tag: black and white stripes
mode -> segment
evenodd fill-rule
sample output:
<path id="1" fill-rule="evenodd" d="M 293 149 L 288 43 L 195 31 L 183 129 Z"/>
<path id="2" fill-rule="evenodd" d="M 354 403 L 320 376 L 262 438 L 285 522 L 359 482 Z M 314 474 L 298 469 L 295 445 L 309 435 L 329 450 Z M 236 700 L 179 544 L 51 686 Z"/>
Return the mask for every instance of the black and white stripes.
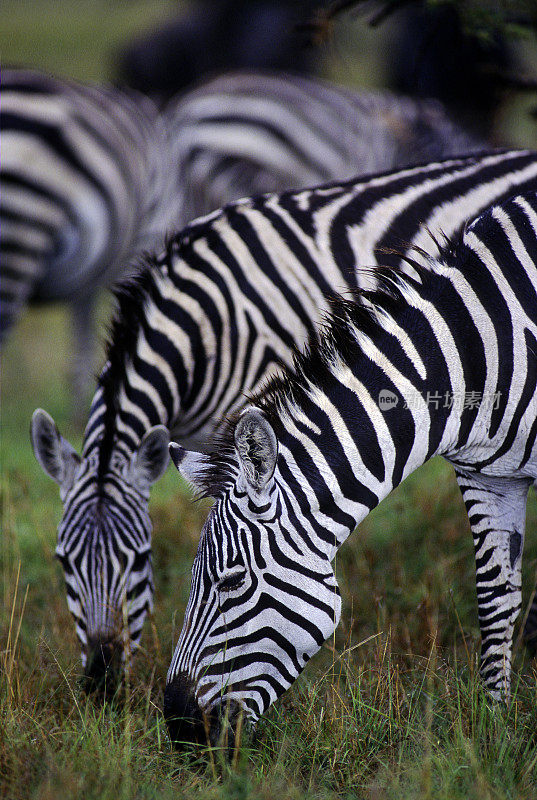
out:
<path id="1" fill-rule="evenodd" d="M 165 252 L 119 294 L 119 308 L 108 348 L 108 362 L 100 378 L 85 433 L 83 457 L 75 472 L 68 468 L 70 455 L 50 420 L 37 416 L 34 427 L 34 449 L 48 474 L 66 487 L 60 535 L 61 552 L 88 551 L 94 539 L 76 523 L 87 501 L 97 538 L 105 516 L 121 529 L 121 519 L 112 517 L 112 507 L 121 510 L 123 499 L 132 495 L 133 462 L 147 470 L 152 481 L 160 474 L 166 442 L 158 432 L 163 425 L 177 442 L 204 450 L 214 429 L 282 364 L 291 365 L 295 347 L 317 339 L 317 326 L 336 292 L 376 283 L 375 272 L 360 270 L 386 261 L 400 263 L 400 259 L 384 248 L 408 250 L 414 242 L 436 255 L 439 248 L 424 225 L 439 237 L 441 230 L 449 236 L 492 202 L 537 187 L 537 154 L 517 151 L 451 159 L 348 183 L 241 201 L 192 224 L 170 241 Z M 50 463 L 48 440 L 53 439 L 60 467 Z M 136 647 L 140 634 L 139 619 L 130 632 L 132 648 Z M 147 499 L 140 495 L 137 514 L 147 515 Z M 137 530 L 131 526 L 133 551 L 138 551 Z M 83 574 L 78 579 L 86 586 L 92 578 Z M 147 436 L 152 437 L 153 447 L 143 446 Z M 150 538 L 142 533 L 149 554 Z"/>
<path id="2" fill-rule="evenodd" d="M 168 144 L 164 125 L 152 103 L 145 98 L 105 86 L 94 87 L 48 76 L 35 71 L 3 69 L 1 92 L 2 162 L 0 168 L 2 191 L 0 210 L 1 242 L 0 332 L 5 334 L 28 301 L 67 300 L 72 306 L 78 356 L 75 366 L 81 382 L 91 369 L 91 324 L 92 308 L 98 287 L 126 274 L 141 250 L 160 246 L 175 214 L 169 204 L 173 185 L 168 158 Z"/>
<path id="3" fill-rule="evenodd" d="M 270 190 L 280 191 L 478 149 L 478 144 L 455 127 L 436 104 L 342 90 L 315 81 L 283 75 L 234 74 L 214 80 L 174 101 L 161 117 L 146 97 L 105 86 L 89 86 L 26 70 L 5 70 L 2 74 L 1 246 L 0 334 L 9 329 L 27 301 L 67 300 L 72 306 L 76 350 L 75 382 L 81 402 L 83 385 L 91 370 L 91 317 L 97 288 L 129 273 L 140 253 L 162 243 L 167 231 L 177 230 L 193 219 L 243 195 Z"/>
<path id="4" fill-rule="evenodd" d="M 281 192 L 331 181 L 342 181 L 373 173 L 483 150 L 483 145 L 453 124 L 438 102 L 415 100 L 386 93 L 355 91 L 308 78 L 285 74 L 239 72 L 219 76 L 171 102 L 165 113 L 177 176 L 176 194 L 180 208 L 178 221 L 184 224 L 229 202 L 264 192 Z"/>
<path id="5" fill-rule="evenodd" d="M 337 550 L 359 522 L 404 478 L 431 457 L 441 454 L 454 465 L 474 536 L 477 593 L 482 641 L 481 675 L 486 686 L 496 698 L 509 694 L 513 627 L 521 607 L 521 569 L 527 492 L 537 476 L 537 193 L 533 191 L 493 207 L 468 226 L 461 239 L 448 246 L 424 268 L 415 263 L 412 278 L 391 269 L 377 271 L 378 290 L 361 292 L 356 302 L 337 297 L 317 342 L 295 357 L 294 368 L 273 379 L 229 425 L 208 456 L 170 445 L 175 464 L 187 479 L 217 499 L 203 531 L 192 574 L 192 585 L 183 628 L 168 674 L 164 708 L 172 737 L 178 741 L 205 740 L 208 723 L 215 741 L 223 715 L 233 719 L 242 709 L 254 722 L 293 681 L 338 623 L 341 603 L 331 565 Z"/>

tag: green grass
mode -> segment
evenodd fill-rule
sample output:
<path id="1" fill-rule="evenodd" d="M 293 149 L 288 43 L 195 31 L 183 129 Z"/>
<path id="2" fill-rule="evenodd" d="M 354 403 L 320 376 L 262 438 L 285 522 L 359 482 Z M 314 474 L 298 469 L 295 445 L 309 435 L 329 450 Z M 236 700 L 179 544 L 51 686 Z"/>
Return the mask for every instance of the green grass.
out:
<path id="1" fill-rule="evenodd" d="M 106 0 L 2 0 L 2 20 L 0 24 L 0 56 L 3 65 L 33 66 L 73 78 L 92 81 L 98 81 L 111 77 L 115 64 L 115 54 L 118 48 L 146 29 L 173 15 L 179 7 L 189 5 L 171 0 Z"/>
<path id="2" fill-rule="evenodd" d="M 55 530 L 61 511 L 57 488 L 41 471 L 31 453 L 27 426 L 34 407 L 41 404 L 55 415 L 64 433 L 79 446 L 81 436 L 70 422 L 65 339 L 67 316 L 62 309 L 43 309 L 28 313 L 8 343 L 3 360 L 2 437 L 2 503 L 0 645 L 0 798 L 83 798 L 87 800 L 189 797 L 234 799 L 251 798 L 450 798 L 535 798 L 537 783 L 537 672 L 520 645 L 516 648 L 514 699 L 507 708 L 494 705 L 480 689 L 476 666 L 479 642 L 471 535 L 451 469 L 439 460 L 419 470 L 371 514 L 338 554 L 337 569 L 345 603 L 341 626 L 297 682 L 261 722 L 254 741 L 245 746 L 234 769 L 224 764 L 217 753 L 190 760 L 171 751 L 160 713 L 166 672 L 181 623 L 188 593 L 190 567 L 207 508 L 194 504 L 172 470 L 155 486 L 152 497 L 156 599 L 154 616 L 146 626 L 130 684 L 113 703 L 101 708 L 79 691 L 78 647 L 66 605 L 61 570 L 54 560 Z M 524 598 L 529 600 L 537 563 L 537 502 L 530 498 L 524 572 Z"/>
<path id="3" fill-rule="evenodd" d="M 195 505 L 171 469 L 154 488 L 151 503 L 156 589 L 154 616 L 146 626 L 130 683 L 114 703 L 98 707 L 79 690 L 79 652 L 66 604 L 62 573 L 54 558 L 55 530 L 62 510 L 56 486 L 42 473 L 32 454 L 28 434 L 31 412 L 39 405 L 51 412 L 65 435 L 79 448 L 82 434 L 71 421 L 68 387 L 68 319 L 65 309 L 51 308 L 30 311 L 13 333 L 2 355 L 2 414 L 0 452 L 2 471 L 2 530 L 0 546 L 0 798 L 103 800 L 196 797 L 206 800 L 367 798 L 534 799 L 537 795 L 537 671 L 518 643 L 515 654 L 514 697 L 508 708 L 494 706 L 480 689 L 476 667 L 479 642 L 471 535 L 452 472 L 443 462 L 433 462 L 414 475 L 371 514 L 338 555 L 337 568 L 345 606 L 339 629 L 293 687 L 261 721 L 255 739 L 245 745 L 233 770 L 213 752 L 193 761 L 172 752 L 160 715 L 165 675 L 181 623 L 189 588 L 189 572 L 207 507 Z M 3 62 L 29 63 L 75 77 L 99 79 L 110 74 L 112 48 L 175 5 L 170 0 L 75 3 L 70 0 L 34 2 L 3 1 L 0 46 Z M 529 505 L 523 579 L 524 601 L 529 601 L 537 565 L 537 504 L 534 496 Z M 366 61 L 350 58 L 348 38 L 330 49 L 329 73 L 340 78 L 358 73 Z M 376 84 L 381 74 L 370 70 L 358 82 Z"/>

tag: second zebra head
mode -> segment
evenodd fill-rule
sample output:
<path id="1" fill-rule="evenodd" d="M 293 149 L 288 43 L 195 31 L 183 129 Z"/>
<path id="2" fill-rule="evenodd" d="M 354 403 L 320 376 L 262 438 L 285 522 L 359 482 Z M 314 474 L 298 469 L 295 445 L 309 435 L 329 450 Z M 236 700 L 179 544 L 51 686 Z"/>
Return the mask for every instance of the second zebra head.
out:
<path id="1" fill-rule="evenodd" d="M 153 603 L 153 579 L 151 553 L 151 523 L 148 511 L 149 488 L 162 474 L 168 463 L 168 430 L 160 424 L 146 433 L 130 458 L 123 458 L 116 452 L 103 470 L 99 469 L 98 453 L 94 451 L 81 457 L 59 432 L 52 418 L 40 408 L 32 416 L 31 436 L 34 452 L 45 473 L 59 485 L 64 508 L 58 531 L 56 555 L 63 567 L 66 584 L 68 607 L 75 621 L 77 635 L 81 645 L 81 658 L 88 689 L 105 689 L 109 693 L 114 690 L 121 667 L 138 646 L 144 620 Z"/>

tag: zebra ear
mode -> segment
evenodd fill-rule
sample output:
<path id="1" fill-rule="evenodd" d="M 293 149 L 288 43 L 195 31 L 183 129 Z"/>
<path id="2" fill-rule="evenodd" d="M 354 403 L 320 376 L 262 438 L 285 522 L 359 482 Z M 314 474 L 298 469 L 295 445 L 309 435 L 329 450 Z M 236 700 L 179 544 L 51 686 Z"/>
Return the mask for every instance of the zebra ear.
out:
<path id="1" fill-rule="evenodd" d="M 242 474 L 248 487 L 258 494 L 264 491 L 273 475 L 278 455 L 278 444 L 273 428 L 260 410 L 250 407 L 245 410 L 240 417 L 234 432 L 234 440 Z"/>
<path id="2" fill-rule="evenodd" d="M 193 451 L 189 451 L 172 441 L 169 446 L 169 450 L 171 458 L 177 469 L 182 476 L 195 489 L 199 487 L 209 466 L 206 455 Z"/>
<path id="3" fill-rule="evenodd" d="M 37 460 L 47 475 L 60 485 L 60 493 L 63 499 L 72 486 L 76 469 L 81 462 L 81 458 L 67 440 L 62 437 L 52 417 L 42 409 L 36 409 L 32 416 L 30 433 L 33 449 Z"/>
<path id="4" fill-rule="evenodd" d="M 168 451 L 169 437 L 168 429 L 163 425 L 156 425 L 148 430 L 143 437 L 141 443 L 131 459 L 128 477 L 132 484 L 142 492 L 147 492 L 152 484 L 159 479 L 167 468 L 169 457 Z"/>

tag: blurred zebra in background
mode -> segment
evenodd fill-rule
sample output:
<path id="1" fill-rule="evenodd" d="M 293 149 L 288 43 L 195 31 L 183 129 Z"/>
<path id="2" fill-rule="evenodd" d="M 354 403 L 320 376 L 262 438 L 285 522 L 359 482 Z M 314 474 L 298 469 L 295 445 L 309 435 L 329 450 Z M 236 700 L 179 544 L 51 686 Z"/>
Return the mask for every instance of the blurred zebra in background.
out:
<path id="1" fill-rule="evenodd" d="M 87 676 L 93 678 L 138 646 L 145 614 L 152 606 L 151 524 L 148 507 L 149 487 L 166 468 L 168 434 L 183 444 L 203 450 L 215 428 L 281 365 L 291 365 L 294 349 L 317 339 L 317 327 L 332 295 L 341 290 L 375 286 L 375 271 L 360 269 L 378 264 L 399 265 L 411 245 L 419 245 L 433 255 L 438 254 L 439 243 L 428 233 L 454 235 L 469 219 L 494 202 L 537 187 L 537 153 L 514 151 L 446 160 L 353 182 L 240 201 L 195 222 L 172 239 L 163 255 L 149 262 L 140 276 L 118 292 L 119 307 L 108 344 L 108 361 L 100 377 L 85 433 L 82 458 L 59 433 L 51 417 L 40 409 L 33 414 L 32 439 L 35 455 L 46 473 L 59 484 L 64 510 L 58 533 L 57 554 L 64 567 L 69 607 L 74 617 Z"/>
<path id="2" fill-rule="evenodd" d="M 133 267 L 136 256 L 163 241 L 166 231 L 177 230 L 193 219 L 246 194 L 283 190 L 378 171 L 477 149 L 477 143 L 452 125 L 437 104 L 338 89 L 316 81 L 287 76 L 229 75 L 211 82 L 173 102 L 162 118 L 147 98 L 103 86 L 87 86 L 26 70 L 4 70 L 2 84 L 1 255 L 1 334 L 9 329 L 26 302 L 65 300 L 72 306 L 76 357 L 74 362 L 76 398 L 79 404 L 92 366 L 92 314 L 98 286 L 109 285 Z"/>
<path id="3" fill-rule="evenodd" d="M 326 82 L 293 75 L 238 72 L 217 77 L 171 102 L 165 112 L 177 174 L 176 192 L 180 209 L 180 222 L 185 224 L 199 216 L 244 196 L 302 188 L 332 181 L 342 181 L 369 174 L 482 150 L 484 145 L 451 122 L 439 102 L 416 100 L 387 93 L 349 90 Z"/>
<path id="4" fill-rule="evenodd" d="M 170 202 L 172 188 L 166 131 L 153 103 L 142 96 L 105 86 L 90 86 L 28 70 L 3 69 L 1 91 L 1 134 L 2 138 L 0 220 L 2 234 L 0 244 L 0 336 L 4 336 L 28 302 L 65 301 L 71 304 L 75 345 L 74 382 L 77 401 L 81 400 L 89 379 L 93 357 L 92 320 L 97 289 L 124 274 L 140 251 L 160 246 L 175 214 Z"/>
<path id="5" fill-rule="evenodd" d="M 436 260 L 425 259 L 425 268 L 411 260 L 412 278 L 395 269 L 377 270 L 378 290 L 361 293 L 355 300 L 335 298 L 318 341 L 294 358 L 293 369 L 278 374 L 216 440 L 209 455 L 189 452 L 174 443 L 169 447 L 178 469 L 203 495 L 217 498 L 200 537 L 192 572 L 192 584 L 183 627 L 168 673 L 163 707 L 173 741 L 198 741 L 218 743 L 220 723 L 227 715 L 233 729 L 242 710 L 254 723 L 292 683 L 338 625 L 342 602 L 332 564 L 340 547 L 352 531 L 402 480 L 435 455 L 441 455 L 454 467 L 474 538 L 479 621 L 482 638 L 480 671 L 484 685 L 496 699 L 509 697 L 513 630 L 522 605 L 521 576 L 527 493 L 537 478 L 537 192 L 531 192 L 491 208 L 467 227 L 459 241 L 448 242 Z"/>

